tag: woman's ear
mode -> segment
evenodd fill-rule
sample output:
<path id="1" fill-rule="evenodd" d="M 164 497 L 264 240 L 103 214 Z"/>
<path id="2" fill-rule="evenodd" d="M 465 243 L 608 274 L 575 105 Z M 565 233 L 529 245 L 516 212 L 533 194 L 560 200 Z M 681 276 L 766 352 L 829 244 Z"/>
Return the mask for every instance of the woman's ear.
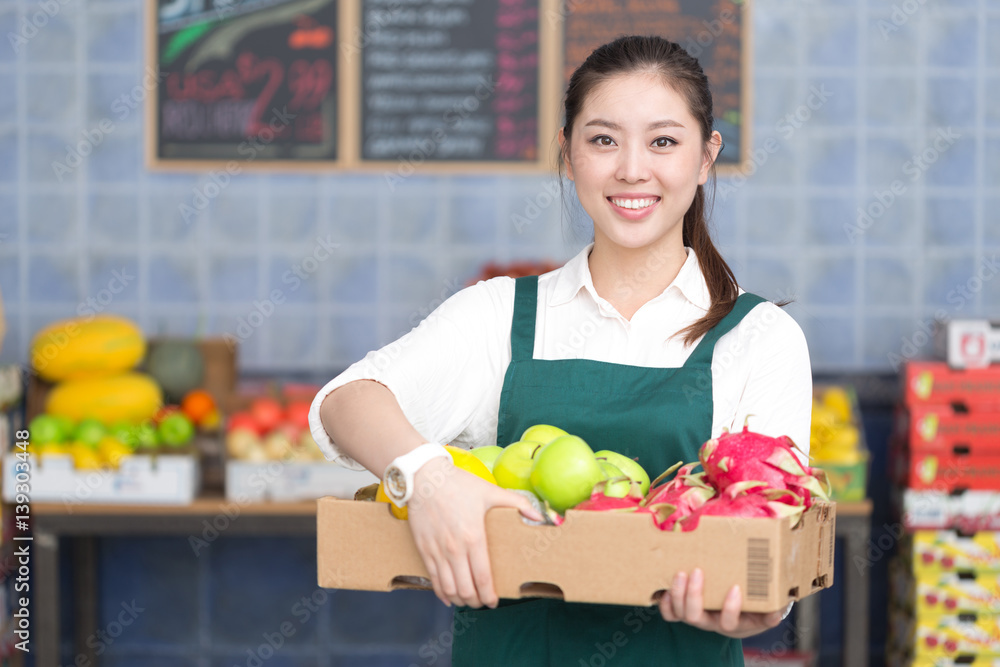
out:
<path id="1" fill-rule="evenodd" d="M 560 150 L 560 156 L 563 161 L 567 176 L 571 181 L 574 180 L 571 162 L 569 152 L 569 147 L 564 132 L 564 128 L 560 128 L 558 134 L 558 139 Z"/>
<path id="2" fill-rule="evenodd" d="M 699 175 L 699 184 L 706 184 L 709 172 L 712 166 L 715 162 L 722 148 L 722 139 L 721 134 L 717 131 L 713 131 L 711 136 L 706 145 Z"/>

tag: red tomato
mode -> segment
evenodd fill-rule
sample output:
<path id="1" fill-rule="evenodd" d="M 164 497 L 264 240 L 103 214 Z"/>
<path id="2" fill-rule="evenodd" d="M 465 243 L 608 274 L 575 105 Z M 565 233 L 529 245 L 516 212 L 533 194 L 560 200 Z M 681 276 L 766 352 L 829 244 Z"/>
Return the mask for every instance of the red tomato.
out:
<path id="1" fill-rule="evenodd" d="M 256 421 L 259 429 L 261 433 L 267 433 L 278 427 L 285 420 L 285 411 L 281 404 L 275 399 L 266 397 L 261 397 L 253 400 L 250 407 L 250 413 Z"/>
<path id="2" fill-rule="evenodd" d="M 260 427 L 256 419 L 248 412 L 237 412 L 230 415 L 227 420 L 226 431 L 231 432 L 239 429 L 248 430 L 260 436 Z"/>
<path id="3" fill-rule="evenodd" d="M 307 430 L 309 427 L 308 417 L 311 403 L 304 401 L 295 401 L 288 404 L 286 411 L 286 418 L 287 422 L 302 430 Z"/>

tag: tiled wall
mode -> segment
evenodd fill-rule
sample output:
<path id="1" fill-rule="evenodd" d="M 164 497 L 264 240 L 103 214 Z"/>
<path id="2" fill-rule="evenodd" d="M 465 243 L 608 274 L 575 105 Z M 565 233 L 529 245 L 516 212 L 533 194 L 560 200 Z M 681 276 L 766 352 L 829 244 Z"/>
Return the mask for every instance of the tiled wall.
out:
<path id="1" fill-rule="evenodd" d="M 24 31 L 23 22 L 44 9 L 28 0 L 0 0 L 0 280 L 11 326 L 1 359 L 23 361 L 32 331 L 94 298 L 101 307 L 135 316 L 150 333 L 237 333 L 241 320 L 264 323 L 247 328 L 240 361 L 246 369 L 336 370 L 405 331 L 434 303 L 466 282 L 485 259 L 569 258 L 586 239 L 568 230 L 568 213 L 558 201 L 544 208 L 531 225 L 517 230 L 512 219 L 544 196 L 547 176 L 436 176 L 418 172 L 391 193 L 380 174 L 246 175 L 237 178 L 195 219 L 186 222 L 178 208 L 209 182 L 204 174 L 146 173 L 141 154 L 142 114 L 113 103 L 120 96 L 141 96 L 143 4 L 136 0 L 49 0 L 57 10 L 37 32 Z M 770 297 L 795 297 L 789 310 L 806 330 L 816 369 L 888 369 L 894 356 L 914 352 L 925 320 L 940 311 L 950 316 L 996 315 L 1000 306 L 996 259 L 1000 238 L 1000 4 L 994 0 L 821 1 L 761 0 L 753 4 L 754 137 L 759 167 L 747 181 L 721 180 L 715 215 L 720 245 L 746 288 Z M 114 129 L 76 169 L 58 179 L 52 163 L 105 118 Z M 282 278 L 316 251 L 318 237 L 339 245 L 298 285 Z M 251 314 L 274 289 L 286 299 L 268 318 Z M 885 208 L 880 203 L 895 181 L 900 194 Z M 870 222 L 857 223 L 859 207 L 872 212 Z"/>

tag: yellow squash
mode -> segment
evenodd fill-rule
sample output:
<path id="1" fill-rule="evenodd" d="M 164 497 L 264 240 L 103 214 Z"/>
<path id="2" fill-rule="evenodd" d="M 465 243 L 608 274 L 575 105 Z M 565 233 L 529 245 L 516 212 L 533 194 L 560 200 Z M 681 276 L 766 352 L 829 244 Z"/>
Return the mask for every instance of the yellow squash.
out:
<path id="1" fill-rule="evenodd" d="M 146 350 L 146 341 L 140 328 L 132 321 L 123 317 L 111 315 L 100 315 L 69 319 L 53 323 L 36 334 L 32 341 L 30 355 L 32 368 L 44 379 L 53 382 L 113 375 L 134 368 L 144 357 Z"/>
<path id="2" fill-rule="evenodd" d="M 76 421 L 89 417 L 95 418 L 108 425 L 120 422 L 139 423 L 152 419 L 163 403 L 162 393 L 159 387 L 149 376 L 140 373 L 128 372 L 112 376 L 77 380 L 70 380 L 57 384 L 48 395 L 45 408 L 47 414 L 64 416 Z"/>

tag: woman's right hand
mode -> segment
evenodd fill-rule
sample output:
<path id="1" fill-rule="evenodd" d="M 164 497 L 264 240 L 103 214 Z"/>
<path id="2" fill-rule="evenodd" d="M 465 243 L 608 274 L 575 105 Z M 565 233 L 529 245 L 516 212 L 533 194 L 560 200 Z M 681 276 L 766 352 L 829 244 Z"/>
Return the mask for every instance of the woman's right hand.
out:
<path id="1" fill-rule="evenodd" d="M 488 510 L 496 506 L 516 507 L 524 517 L 541 521 L 542 517 L 526 497 L 499 487 L 455 466 L 449 458 L 437 457 L 423 465 L 414 476 L 415 490 L 408 504 L 408 517 L 415 543 L 429 574 L 436 596 L 446 604 L 464 605 L 475 608 L 483 606 L 494 608 L 499 603 L 494 588 L 485 534 L 485 515 Z"/>

